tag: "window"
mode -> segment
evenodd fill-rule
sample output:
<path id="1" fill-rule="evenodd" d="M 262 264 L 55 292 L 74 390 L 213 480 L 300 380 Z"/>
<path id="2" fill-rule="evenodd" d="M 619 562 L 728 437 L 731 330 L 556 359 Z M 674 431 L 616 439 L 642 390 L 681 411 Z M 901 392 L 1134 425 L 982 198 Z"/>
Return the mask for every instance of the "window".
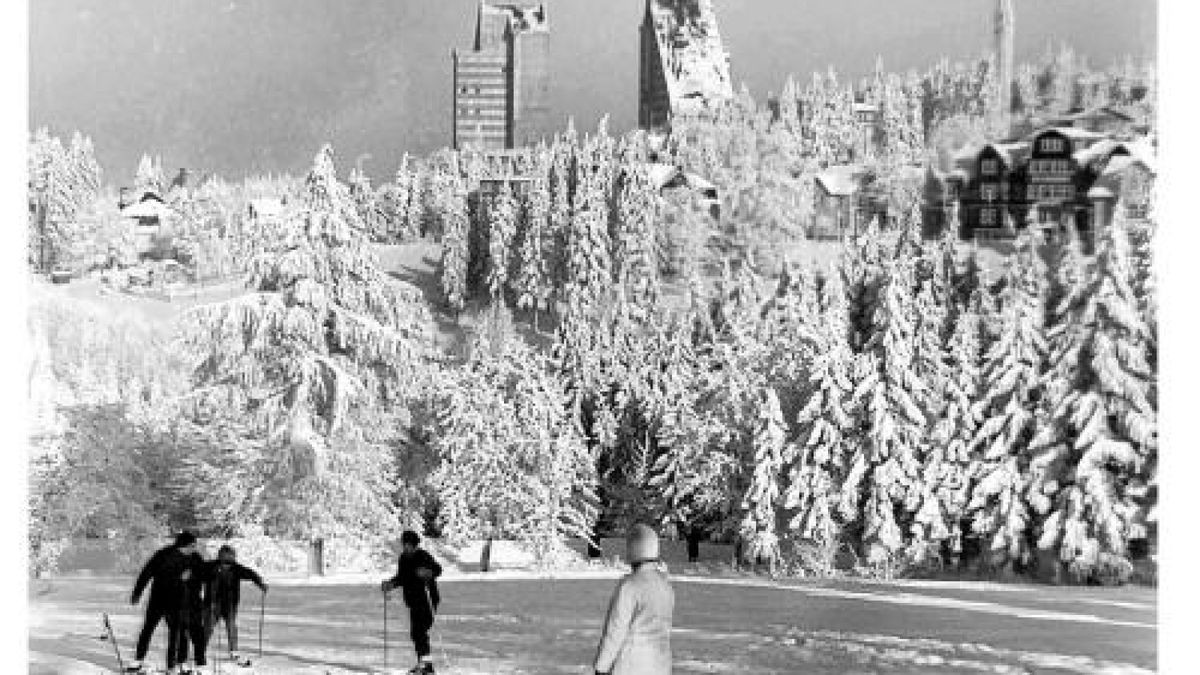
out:
<path id="1" fill-rule="evenodd" d="M 981 173 L 984 175 L 996 175 L 998 172 L 998 162 L 994 159 L 984 159 L 981 164 Z"/>
<path id="2" fill-rule="evenodd" d="M 980 224 L 983 226 L 995 226 L 997 223 L 997 210 L 993 208 L 985 208 L 980 210 Z"/>
<path id="3" fill-rule="evenodd" d="M 1038 198 L 1038 187 L 1034 185 L 1029 185 L 1027 188 L 1027 201 L 1036 201 Z"/>
<path id="4" fill-rule="evenodd" d="M 1041 150 L 1044 152 L 1062 152 L 1064 148 L 1064 141 L 1060 138 L 1045 138 L 1040 141 Z"/>
<path id="5" fill-rule="evenodd" d="M 980 198 L 985 201 L 994 201 L 998 198 L 999 194 L 998 186 L 995 184 L 985 184 L 980 186 Z"/>

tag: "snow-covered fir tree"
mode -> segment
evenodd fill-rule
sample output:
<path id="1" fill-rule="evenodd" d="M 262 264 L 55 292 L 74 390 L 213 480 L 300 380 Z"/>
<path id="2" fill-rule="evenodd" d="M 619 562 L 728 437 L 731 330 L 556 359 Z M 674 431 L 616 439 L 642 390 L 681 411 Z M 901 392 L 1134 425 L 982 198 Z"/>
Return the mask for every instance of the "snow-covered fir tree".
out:
<path id="1" fill-rule="evenodd" d="M 514 245 L 517 232 L 520 207 L 510 185 L 506 182 L 500 187 L 499 191 L 491 200 L 487 209 L 488 219 L 488 253 L 489 259 L 487 280 L 488 290 L 494 301 L 503 301 L 505 290 L 508 286 L 509 269 L 515 254 Z"/>
<path id="2" fill-rule="evenodd" d="M 206 505 L 224 526 L 267 525 L 279 533 L 320 538 L 364 527 L 394 527 L 397 518 L 388 495 L 397 487 L 387 442 L 377 436 L 378 422 L 361 422 L 373 410 L 394 410 L 403 407 L 421 385 L 431 337 L 430 318 L 418 289 L 391 279 L 376 265 L 346 187 L 337 180 L 329 146 L 319 151 L 303 188 L 300 207 L 287 220 L 283 239 L 252 262 L 248 278 L 250 294 L 193 310 L 186 317 L 183 343 L 194 363 L 191 427 L 214 451 L 198 460 L 197 480 L 204 484 Z"/>
<path id="3" fill-rule="evenodd" d="M 1138 309 L 1136 297 L 1130 285 L 1130 252 L 1125 224 L 1118 220 L 1101 232 L 1095 263 L 1076 292 L 1068 293 L 1062 323 L 1054 328 L 1050 369 L 1046 376 L 1049 418 L 1036 439 L 1038 453 L 1031 466 L 1030 501 L 1042 519 L 1038 547 L 1056 552 L 1059 560 L 1080 576 L 1128 574 L 1127 545 L 1131 539 L 1146 537 L 1146 523 L 1141 519 L 1157 462 L 1157 422 L 1150 396 L 1154 375 L 1145 358 L 1149 332 Z"/>
<path id="4" fill-rule="evenodd" d="M 806 385 L 803 390 L 803 404 L 796 420 L 796 441 L 788 446 L 790 451 L 784 459 L 788 467 L 787 487 L 783 497 L 783 506 L 794 513 L 788 528 L 799 538 L 827 546 L 837 541 L 841 526 L 836 511 L 852 445 L 857 438 L 850 409 L 853 381 L 854 357 L 847 339 L 849 329 L 845 293 L 836 275 L 827 282 L 824 291 L 824 310 L 814 316 L 813 333 L 816 340 Z"/>
<path id="5" fill-rule="evenodd" d="M 870 560 L 882 562 L 902 549 L 918 532 L 908 531 L 925 492 L 919 453 L 927 424 L 926 413 L 920 406 L 926 387 L 914 371 L 915 318 L 911 295 L 913 284 L 911 262 L 901 259 L 888 264 L 865 344 L 855 371 L 854 409 L 858 424 L 862 425 L 864 437 L 851 456 L 847 478 L 842 487 L 842 510 L 845 518 L 855 523 L 861 547 Z"/>
<path id="6" fill-rule="evenodd" d="M 1018 239 L 1016 252 L 1009 260 L 999 301 L 1001 306 L 1000 333 L 984 357 L 983 378 L 988 384 L 974 409 L 981 422 L 973 443 L 977 449 L 975 484 L 968 510 L 973 532 L 983 539 L 991 563 L 998 566 L 1030 563 L 1032 517 L 1025 497 L 1032 436 L 1038 427 L 1037 410 L 1043 394 L 1041 380 L 1046 361 L 1045 311 L 1043 305 L 1046 297 L 1045 270 L 1030 233 L 1025 230 Z"/>
<path id="7" fill-rule="evenodd" d="M 743 498 L 742 507 L 745 512 L 741 524 L 741 533 L 747 542 L 750 555 L 770 560 L 776 560 L 780 553 L 778 532 L 776 531 L 777 513 L 781 495 L 781 479 L 783 456 L 787 435 L 787 430 L 775 391 L 768 387 L 759 391 L 756 403 L 757 412 L 752 441 L 753 462 L 750 468 L 752 475 L 750 485 Z"/>
<path id="8" fill-rule="evenodd" d="M 550 240 L 552 232 L 549 221 L 550 213 L 550 194 L 547 171 L 540 169 L 532 182 L 526 196 L 524 228 L 520 234 L 519 261 L 518 275 L 515 284 L 518 296 L 517 306 L 522 309 L 532 309 L 536 312 L 548 310 L 551 291 L 548 266 L 549 251 L 554 246 Z"/>
<path id="9" fill-rule="evenodd" d="M 503 344 L 473 349 L 469 363 L 449 373 L 440 400 L 436 444 L 441 461 L 431 479 L 442 507 L 442 529 L 452 541 L 473 538 L 487 526 L 498 529 L 501 535 L 530 543 L 540 556 L 552 555 L 565 538 L 590 538 L 595 517 L 595 465 L 569 405 L 567 391 L 551 370 L 549 361 L 517 340 L 508 340 Z"/>
<path id="10" fill-rule="evenodd" d="M 467 279 L 468 270 L 470 218 L 468 213 L 467 190 L 463 180 L 457 173 L 441 172 L 435 178 L 439 186 L 446 194 L 445 209 L 443 213 L 442 253 L 441 262 L 441 284 L 444 297 L 451 308 L 458 312 L 464 307 L 468 296 Z"/>

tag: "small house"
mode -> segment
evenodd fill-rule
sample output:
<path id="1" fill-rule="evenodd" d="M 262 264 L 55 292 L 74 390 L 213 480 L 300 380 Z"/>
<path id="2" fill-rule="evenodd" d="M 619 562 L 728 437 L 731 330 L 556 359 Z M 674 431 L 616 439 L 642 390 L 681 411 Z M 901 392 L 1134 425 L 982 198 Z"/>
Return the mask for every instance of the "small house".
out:
<path id="1" fill-rule="evenodd" d="M 680 167 L 662 163 L 648 164 L 648 174 L 651 182 L 660 194 L 666 194 L 676 191 L 685 190 L 696 196 L 705 207 L 713 218 L 719 220 L 720 216 L 720 201 L 718 187 L 710 181 L 697 174 L 683 171 Z"/>
<path id="2" fill-rule="evenodd" d="M 840 238 L 847 234 L 855 234 L 859 228 L 861 216 L 861 195 L 866 172 L 860 165 L 837 165 L 832 166 L 817 174 L 814 180 L 815 186 L 813 209 L 813 220 L 809 230 L 809 238 Z"/>
<path id="3" fill-rule="evenodd" d="M 131 222 L 134 232 L 135 249 L 139 257 L 149 254 L 153 251 L 156 241 L 163 232 L 163 228 L 173 211 L 158 195 L 152 192 L 146 192 L 140 201 L 124 206 L 120 211 L 121 217 Z"/>

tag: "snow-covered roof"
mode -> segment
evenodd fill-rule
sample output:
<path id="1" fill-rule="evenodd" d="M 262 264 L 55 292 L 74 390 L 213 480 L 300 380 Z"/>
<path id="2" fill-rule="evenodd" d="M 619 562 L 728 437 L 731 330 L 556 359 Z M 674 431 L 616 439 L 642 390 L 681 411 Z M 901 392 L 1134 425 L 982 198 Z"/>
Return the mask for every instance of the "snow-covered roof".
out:
<path id="1" fill-rule="evenodd" d="M 874 105 L 865 103 L 857 103 L 857 102 L 853 104 L 853 113 L 873 112 L 871 113 L 878 112 L 878 107 Z"/>
<path id="2" fill-rule="evenodd" d="M 280 199 L 274 198 L 257 198 L 249 200 L 248 207 L 257 217 L 267 217 L 279 215 L 283 209 L 283 205 Z"/>
<path id="3" fill-rule="evenodd" d="M 994 149 L 1006 166 L 1011 169 L 1028 155 L 1030 150 L 1030 143 L 1022 142 L 1017 142 L 1013 143 L 992 143 L 985 145 L 983 149 L 990 148 Z"/>
<path id="4" fill-rule="evenodd" d="M 827 193 L 833 196 L 849 196 L 858 192 L 860 188 L 858 177 L 862 171 L 861 167 L 854 165 L 837 165 L 829 167 L 816 175 L 815 180 Z"/>
<path id="5" fill-rule="evenodd" d="M 650 180 L 657 190 L 662 190 L 678 179 L 682 177 L 682 185 L 696 191 L 716 190 L 716 185 L 710 181 L 696 173 L 682 171 L 679 167 L 670 164 L 660 163 L 651 163 L 646 165 L 647 172 Z"/>
<path id="6" fill-rule="evenodd" d="M 1073 154 L 1073 158 L 1078 165 L 1082 167 L 1088 167 L 1107 160 L 1111 157 L 1113 153 L 1123 148 L 1125 144 L 1110 138 L 1104 138 L 1096 143 Z"/>
<path id="7" fill-rule="evenodd" d="M 161 201 L 156 198 L 154 199 L 146 199 L 137 203 L 127 206 L 120 211 L 122 217 L 131 218 L 164 218 L 172 212 L 171 208 Z"/>

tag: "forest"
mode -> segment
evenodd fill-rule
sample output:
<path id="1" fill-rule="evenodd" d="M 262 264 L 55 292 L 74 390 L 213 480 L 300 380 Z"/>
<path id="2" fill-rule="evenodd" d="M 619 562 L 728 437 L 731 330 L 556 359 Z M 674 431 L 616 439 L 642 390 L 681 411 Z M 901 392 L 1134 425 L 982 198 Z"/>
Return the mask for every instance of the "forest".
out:
<path id="1" fill-rule="evenodd" d="M 489 537 L 522 541 L 547 567 L 567 563 L 569 541 L 617 533 L 636 520 L 732 543 L 784 574 L 834 575 L 836 558 L 849 552 L 867 570 L 959 569 L 982 575 L 1029 574 L 1048 565 L 1079 581 L 1122 582 L 1157 544 L 1157 313 L 1152 251 L 1157 218 L 1117 218 L 1086 256 L 1075 238 L 1051 244 L 1023 230 L 991 267 L 953 222 L 932 232 L 924 213 L 925 176 L 960 147 L 996 138 L 994 67 L 986 60 L 936 64 L 924 73 L 876 73 L 857 81 L 829 72 L 786 81 L 777 96 L 758 103 L 745 90 L 721 108 L 676 121 L 664 142 L 645 133 L 565 132 L 515 155 L 521 180 L 494 180 L 481 152 L 447 149 L 406 161 L 378 187 L 359 169 L 339 170 L 332 147 L 320 148 L 306 176 L 207 177 L 193 186 L 171 188 L 159 161 L 146 154 L 134 175 L 134 194 L 163 194 L 170 215 L 148 251 L 139 251 L 117 207 L 119 183 L 97 164 L 91 138 L 77 131 L 66 141 L 44 128 L 31 133 L 29 149 L 31 307 L 30 572 L 45 573 L 79 539 L 145 540 L 185 526 L 213 536 L 324 542 L 333 557 L 371 549 L 408 526 L 453 543 Z M 1154 127 L 1155 66 L 1128 61 L 1100 71 L 1065 47 L 1018 69 L 1012 113 L 1021 125 L 1043 115 L 1102 105 L 1120 106 Z M 787 252 L 806 245 L 816 172 L 851 160 L 867 167 L 888 214 L 838 245 L 828 267 L 796 264 Z M 200 289 L 232 281 L 238 292 L 189 304 L 160 321 L 116 309 L 170 262 L 186 271 L 182 284 Z M 438 247 L 436 293 L 396 277 L 380 267 L 379 250 L 419 244 Z M 661 192 L 648 175 L 649 161 L 676 165 L 719 186 L 720 217 L 693 195 Z M 865 100 L 881 110 L 879 139 L 863 153 L 852 105 Z M 105 304 L 64 293 L 46 275 L 99 279 Z M 248 215 L 248 206 L 264 199 L 281 204 L 273 217 Z M 462 335 L 454 349 L 436 337 L 447 330 Z"/>

